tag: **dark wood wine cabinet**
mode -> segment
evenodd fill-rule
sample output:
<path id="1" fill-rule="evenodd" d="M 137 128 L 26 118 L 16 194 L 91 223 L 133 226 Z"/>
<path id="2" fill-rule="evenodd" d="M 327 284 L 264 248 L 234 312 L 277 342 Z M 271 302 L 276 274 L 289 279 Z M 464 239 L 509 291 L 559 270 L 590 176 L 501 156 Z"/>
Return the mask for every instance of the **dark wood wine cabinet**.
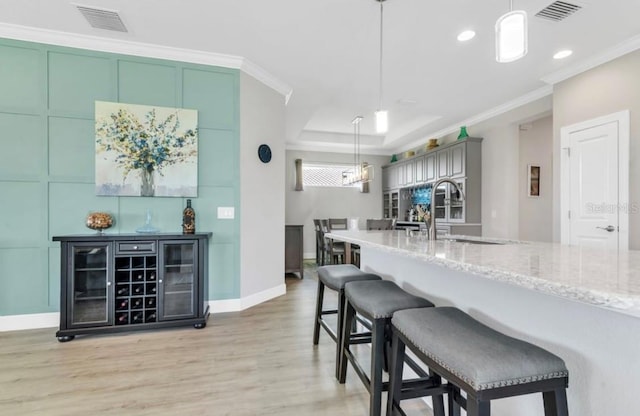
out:
<path id="1" fill-rule="evenodd" d="M 208 292 L 208 241 L 210 233 L 190 234 L 106 234 L 57 236 L 52 239 L 61 243 L 61 281 L 60 328 L 56 334 L 60 342 L 72 340 L 76 335 L 127 331 L 186 325 L 192 325 L 196 328 L 205 328 L 210 309 L 205 299 Z"/>

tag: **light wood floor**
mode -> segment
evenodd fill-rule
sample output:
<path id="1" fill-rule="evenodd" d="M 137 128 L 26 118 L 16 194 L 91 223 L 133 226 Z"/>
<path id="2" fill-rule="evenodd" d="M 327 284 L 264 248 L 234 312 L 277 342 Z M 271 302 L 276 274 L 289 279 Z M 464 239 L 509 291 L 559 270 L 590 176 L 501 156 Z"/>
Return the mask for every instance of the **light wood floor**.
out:
<path id="1" fill-rule="evenodd" d="M 238 313 L 211 315 L 205 330 L 187 328 L 100 336 L 79 336 L 69 343 L 59 343 L 54 336 L 56 328 L 0 333 L 0 416 L 40 415 L 276 415 L 368 415 L 368 394 L 350 367 L 346 385 L 340 385 L 334 378 L 334 344 L 323 330 L 319 346 L 312 346 L 312 326 L 317 282 L 313 270 L 308 270 L 304 280 L 287 276 L 287 295 Z M 430 415 L 425 405 L 418 399 L 407 406 L 409 415 Z M 335 296 L 327 290 L 328 301 L 335 303 Z"/>

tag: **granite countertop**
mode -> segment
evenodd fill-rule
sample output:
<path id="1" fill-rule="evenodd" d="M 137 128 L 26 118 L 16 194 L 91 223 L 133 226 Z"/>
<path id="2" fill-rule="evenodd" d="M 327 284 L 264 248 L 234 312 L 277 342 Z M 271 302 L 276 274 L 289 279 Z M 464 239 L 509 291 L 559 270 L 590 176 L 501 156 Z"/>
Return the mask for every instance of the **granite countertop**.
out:
<path id="1" fill-rule="evenodd" d="M 356 244 L 365 247 L 371 247 L 408 257 L 434 263 L 453 269 L 476 274 L 490 279 L 517 285 L 534 290 L 640 317 L 640 251 L 633 250 L 619 253 L 596 249 L 550 243 L 529 242 L 462 236 L 446 236 L 432 242 L 421 236 L 407 236 L 405 231 L 332 231 L 327 237 Z M 452 241 L 451 238 L 462 238 L 470 240 L 502 243 L 498 244 L 480 244 Z"/>

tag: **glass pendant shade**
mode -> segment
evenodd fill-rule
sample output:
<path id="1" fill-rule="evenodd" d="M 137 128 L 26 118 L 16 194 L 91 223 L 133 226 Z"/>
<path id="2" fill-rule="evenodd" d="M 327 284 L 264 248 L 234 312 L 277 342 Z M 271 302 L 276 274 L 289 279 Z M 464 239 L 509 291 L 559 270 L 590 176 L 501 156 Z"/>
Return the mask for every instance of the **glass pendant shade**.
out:
<path id="1" fill-rule="evenodd" d="M 527 35 L 527 13 L 522 10 L 517 10 L 505 14 L 499 18 L 495 25 L 496 37 L 496 58 L 497 62 L 504 63 L 511 62 L 524 57 L 527 53 L 528 42 Z"/>
<path id="2" fill-rule="evenodd" d="M 352 121 L 354 132 L 354 164 L 352 168 L 342 172 L 342 182 L 343 186 L 351 186 L 357 184 L 362 184 L 370 182 L 373 178 L 373 166 L 368 164 L 367 162 L 360 162 L 360 123 L 364 117 L 360 116 L 356 116 Z"/>
<path id="3" fill-rule="evenodd" d="M 388 130 L 388 112 L 385 110 L 379 110 L 375 112 L 376 126 L 376 132 L 379 133 L 386 133 Z"/>

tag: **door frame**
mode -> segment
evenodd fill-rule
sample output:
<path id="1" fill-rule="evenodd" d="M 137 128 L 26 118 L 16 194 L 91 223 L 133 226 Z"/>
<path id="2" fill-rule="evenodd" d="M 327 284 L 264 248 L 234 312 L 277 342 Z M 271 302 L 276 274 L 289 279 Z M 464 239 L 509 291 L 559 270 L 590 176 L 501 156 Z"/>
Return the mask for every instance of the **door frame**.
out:
<path id="1" fill-rule="evenodd" d="M 630 114 L 629 109 L 617 112 L 560 128 L 561 138 L 561 152 L 560 163 L 561 167 L 560 190 L 561 243 L 569 245 L 570 239 L 570 222 L 569 218 L 570 202 L 570 165 L 569 160 L 570 134 L 579 131 L 617 121 L 618 127 L 618 226 L 618 251 L 627 251 L 629 247 L 629 215 L 632 209 L 629 200 L 629 162 L 630 140 Z"/>

